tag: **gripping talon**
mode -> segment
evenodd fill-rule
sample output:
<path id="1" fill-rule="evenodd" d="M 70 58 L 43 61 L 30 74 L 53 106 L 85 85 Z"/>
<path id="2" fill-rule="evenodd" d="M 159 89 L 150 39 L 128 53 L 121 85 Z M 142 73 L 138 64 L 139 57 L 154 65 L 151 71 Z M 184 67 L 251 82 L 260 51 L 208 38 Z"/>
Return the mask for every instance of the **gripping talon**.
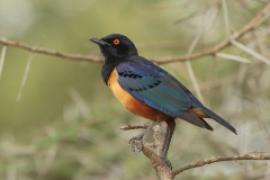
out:
<path id="1" fill-rule="evenodd" d="M 143 140 L 144 134 L 143 134 L 133 137 L 129 140 L 129 145 L 130 143 L 133 152 L 141 152 L 143 147 Z"/>

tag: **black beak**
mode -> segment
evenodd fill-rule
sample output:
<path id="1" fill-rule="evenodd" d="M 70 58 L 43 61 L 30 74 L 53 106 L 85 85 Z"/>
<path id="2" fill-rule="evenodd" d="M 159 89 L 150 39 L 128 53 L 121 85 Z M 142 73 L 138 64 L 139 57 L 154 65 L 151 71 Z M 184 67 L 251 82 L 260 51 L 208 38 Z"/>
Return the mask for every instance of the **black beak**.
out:
<path id="1" fill-rule="evenodd" d="M 101 46 L 107 46 L 105 45 L 110 46 L 110 44 L 103 40 L 93 37 L 94 38 L 90 38 L 90 42 L 91 40 L 92 42 Z"/>

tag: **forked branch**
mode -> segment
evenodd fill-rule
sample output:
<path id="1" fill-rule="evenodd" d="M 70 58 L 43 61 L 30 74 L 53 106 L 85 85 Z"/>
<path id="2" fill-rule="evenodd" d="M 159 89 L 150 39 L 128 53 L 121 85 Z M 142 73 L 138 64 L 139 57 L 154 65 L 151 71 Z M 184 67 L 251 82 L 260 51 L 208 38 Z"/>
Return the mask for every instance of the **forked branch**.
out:
<path id="1" fill-rule="evenodd" d="M 180 168 L 173 170 L 170 162 L 167 158 L 167 154 L 166 153 L 166 157 L 163 157 L 159 154 L 157 149 L 160 149 L 163 144 L 161 143 L 162 139 L 168 140 L 164 134 L 163 133 L 164 137 L 160 137 L 161 133 L 161 128 L 160 128 L 153 131 L 153 136 L 159 136 L 159 138 L 153 138 L 154 140 L 153 144 L 155 144 L 154 148 L 153 148 L 148 147 L 143 141 L 136 142 L 139 143 L 134 145 L 140 147 L 143 153 L 151 162 L 153 168 L 155 169 L 156 173 L 161 180 L 171 180 L 175 178 L 175 176 L 176 176 L 186 171 L 204 166 L 215 163 L 227 161 L 236 161 L 257 160 L 270 160 L 270 152 L 253 152 L 245 154 L 236 155 L 219 157 L 211 158 L 212 159 L 200 160 L 196 162 L 192 163 L 191 163 Z M 142 126 L 134 126 L 134 127 L 129 125 L 127 129 L 123 128 L 126 130 L 132 130 L 137 128 L 138 127 L 144 127 Z M 161 123 L 157 126 L 161 127 Z"/>

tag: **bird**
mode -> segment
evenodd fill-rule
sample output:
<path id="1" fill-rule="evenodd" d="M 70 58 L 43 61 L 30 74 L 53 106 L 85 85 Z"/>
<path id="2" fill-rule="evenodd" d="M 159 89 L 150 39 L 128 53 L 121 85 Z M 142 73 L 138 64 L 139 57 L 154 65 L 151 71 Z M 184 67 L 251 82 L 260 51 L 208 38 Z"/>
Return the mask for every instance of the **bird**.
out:
<path id="1" fill-rule="evenodd" d="M 139 55 L 135 44 L 126 36 L 122 34 L 110 34 L 102 38 L 90 38 L 91 41 L 99 46 L 101 52 L 105 59 L 101 72 L 103 80 L 110 89 L 114 95 L 127 109 L 135 114 L 154 121 L 166 121 L 171 130 L 168 136 L 170 139 L 174 130 L 176 119 L 182 119 L 196 126 L 212 131 L 214 129 L 206 122 L 205 118 L 210 118 L 226 128 L 235 134 L 237 134 L 237 130 L 220 116 L 201 103 L 183 84 L 168 72 L 149 60 Z"/>

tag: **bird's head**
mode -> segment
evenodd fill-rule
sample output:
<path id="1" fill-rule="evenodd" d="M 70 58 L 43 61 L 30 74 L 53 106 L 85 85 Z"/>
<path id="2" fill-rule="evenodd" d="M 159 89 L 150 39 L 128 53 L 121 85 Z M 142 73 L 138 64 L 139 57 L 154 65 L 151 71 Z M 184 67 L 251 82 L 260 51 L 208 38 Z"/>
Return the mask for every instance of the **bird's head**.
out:
<path id="1" fill-rule="evenodd" d="M 95 43 L 99 46 L 102 53 L 105 58 L 119 58 L 127 56 L 137 55 L 138 53 L 136 48 L 134 44 L 129 38 L 124 35 L 120 34 L 111 34 L 109 35 L 104 37 L 100 39 L 96 38 L 91 38 L 90 40 L 94 43 Z"/>

